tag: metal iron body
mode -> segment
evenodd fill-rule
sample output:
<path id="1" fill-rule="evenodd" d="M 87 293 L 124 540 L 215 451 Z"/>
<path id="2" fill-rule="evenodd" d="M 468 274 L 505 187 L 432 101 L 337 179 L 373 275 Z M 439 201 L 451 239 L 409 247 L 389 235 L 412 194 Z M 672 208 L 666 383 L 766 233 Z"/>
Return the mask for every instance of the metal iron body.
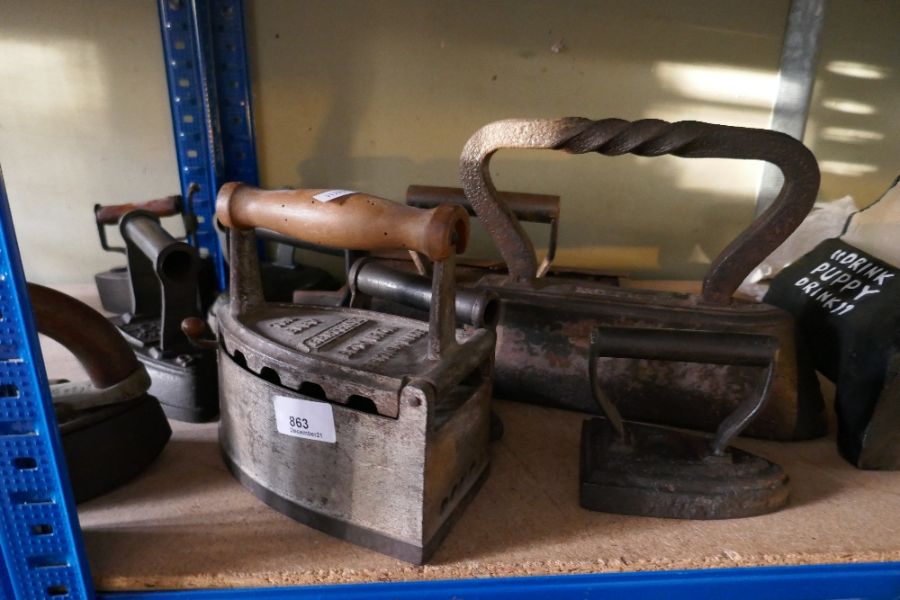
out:
<path id="1" fill-rule="evenodd" d="M 150 393 L 159 399 L 168 417 L 181 421 L 202 422 L 214 418 L 218 413 L 216 358 L 215 350 L 195 347 L 180 329 L 184 319 L 201 315 L 198 275 L 200 271 L 201 260 L 195 248 L 172 237 L 161 225 L 158 217 L 148 211 L 132 210 L 120 218 L 120 232 L 125 242 L 130 291 L 129 311 L 111 320 L 149 372 L 152 382 Z"/>
<path id="2" fill-rule="evenodd" d="M 778 340 L 767 335 L 656 329 L 647 331 L 636 341 L 631 328 L 599 327 L 591 332 L 589 371 L 590 389 L 603 417 L 588 419 L 583 424 L 581 440 L 580 504 L 585 508 L 605 512 L 660 517 L 695 519 L 717 519 L 745 517 L 768 513 L 783 507 L 788 502 L 788 479 L 781 467 L 765 459 L 729 446 L 730 442 L 746 428 L 765 406 L 772 389 L 774 369 L 778 355 Z M 754 366 L 764 370 L 754 394 L 746 398 L 718 425 L 714 439 L 664 426 L 624 421 L 617 407 L 606 395 L 594 365 L 600 357 L 640 358 Z"/>
<path id="3" fill-rule="evenodd" d="M 224 459 L 236 477 L 267 504 L 298 521 L 354 543 L 415 563 L 425 562 L 487 474 L 494 334 L 485 328 L 466 332 L 455 330 L 453 254 L 438 257 L 432 278 L 430 322 L 415 320 L 356 308 L 265 303 L 261 283 L 253 226 L 295 228 L 280 232 L 297 237 L 314 234 L 305 225 L 324 213 L 330 219 L 332 246 L 355 239 L 343 226 L 353 220 L 366 228 L 370 200 L 417 213 L 429 213 L 360 194 L 326 204 L 291 196 L 300 191 L 265 192 L 229 183 L 220 191 L 217 209 L 220 221 L 230 226 L 231 289 L 228 304 L 218 311 L 221 411 L 220 440 Z M 276 402 L 315 402 L 333 415 L 334 443 L 286 434 L 277 428 Z M 268 214 L 279 218 L 265 226 L 257 217 L 242 219 L 247 194 L 262 200 L 273 198 Z M 442 207 L 451 211 L 453 223 L 467 223 L 464 211 Z M 344 218 L 347 211 L 359 210 L 354 219 Z M 299 218 L 296 210 L 315 211 Z M 385 230 L 385 247 L 393 247 Z M 464 245 L 465 231 L 455 245 Z M 361 295 L 354 289 L 354 305 Z"/>
<path id="4" fill-rule="evenodd" d="M 750 435 L 779 439 L 803 439 L 824 433 L 823 404 L 815 375 L 794 334 L 794 322 L 788 313 L 768 305 L 732 300 L 733 293 L 749 271 L 781 243 L 800 224 L 814 202 L 820 180 L 815 158 L 800 142 L 777 132 L 690 122 L 599 120 L 567 118 L 551 120 L 513 120 L 496 122 L 483 127 L 468 142 L 461 156 L 460 174 L 467 197 L 507 263 L 508 275 L 486 275 L 473 287 L 493 292 L 502 299 L 497 337 L 495 391 L 499 397 L 592 412 L 596 410 L 589 390 L 583 383 L 588 364 L 589 331 L 599 326 L 631 327 L 637 340 L 642 331 L 653 328 L 769 335 L 778 341 L 778 360 L 774 368 L 771 399 L 745 431 Z M 570 153 L 596 152 L 612 156 L 628 153 L 649 156 L 668 154 L 690 158 L 710 157 L 765 160 L 777 165 L 783 172 L 786 180 L 775 202 L 713 260 L 699 296 L 629 289 L 562 277 L 539 277 L 534 248 L 511 210 L 496 193 L 489 174 L 489 158 L 500 148 L 560 149 Z M 740 365 L 712 365 L 683 361 L 660 361 L 643 358 L 605 358 L 598 361 L 597 374 L 604 389 L 627 418 L 712 431 L 736 406 L 754 394 L 762 373 L 759 367 Z M 702 340 L 690 344 L 703 353 Z"/>
<path id="5" fill-rule="evenodd" d="M 102 315 L 75 299 L 54 290 L 29 283 L 29 291 L 39 332 L 57 341 L 71 351 L 85 369 L 90 379 L 87 383 L 52 383 L 53 402 L 74 495 L 78 503 L 110 491 L 132 479 L 149 466 L 161 452 L 171 435 L 171 429 L 157 399 L 148 393 L 151 378 L 115 329 Z"/>

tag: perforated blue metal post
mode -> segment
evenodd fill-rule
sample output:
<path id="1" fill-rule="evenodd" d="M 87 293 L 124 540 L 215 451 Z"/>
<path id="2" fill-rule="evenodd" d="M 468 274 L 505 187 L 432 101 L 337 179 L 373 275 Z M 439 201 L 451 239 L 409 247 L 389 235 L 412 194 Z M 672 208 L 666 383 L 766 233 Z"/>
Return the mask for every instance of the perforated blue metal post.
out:
<path id="1" fill-rule="evenodd" d="M 182 194 L 186 197 L 194 184 L 193 207 L 198 218 L 197 239 L 198 246 L 214 258 L 219 289 L 226 286 L 226 269 L 215 226 L 214 205 L 217 190 L 225 181 L 238 180 L 256 184 L 258 179 L 243 20 L 242 0 L 158 0 L 165 62 Z"/>
<path id="2" fill-rule="evenodd" d="M 0 170 L 0 483 L 0 547 L 6 569 L 0 588 L 6 597 L 24 600 L 41 599 L 89 599 L 94 597 L 81 536 L 43 362 L 2 176 Z"/>

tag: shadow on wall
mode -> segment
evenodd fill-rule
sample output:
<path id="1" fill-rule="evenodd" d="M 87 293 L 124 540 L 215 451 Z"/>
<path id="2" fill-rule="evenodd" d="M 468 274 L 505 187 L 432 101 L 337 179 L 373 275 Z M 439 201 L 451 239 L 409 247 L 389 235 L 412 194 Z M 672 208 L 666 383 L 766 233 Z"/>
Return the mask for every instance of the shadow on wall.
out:
<path id="1" fill-rule="evenodd" d="M 38 3 L 4 2 L 0 22 L 0 148 L 0 155 L 18 238 L 29 279 L 49 284 L 88 282 L 94 273 L 122 261 L 120 257 L 101 252 L 92 212 L 93 203 L 115 203 L 163 196 L 178 190 L 178 172 L 175 157 L 156 6 L 154 2 L 124 2 L 45 0 Z"/>
<path id="2" fill-rule="evenodd" d="M 832 199 L 851 194 L 859 206 L 866 206 L 878 198 L 900 172 L 900 122 L 897 99 L 900 86 L 898 75 L 900 68 L 900 38 L 896 33 L 896 25 L 900 20 L 900 4 L 888 0 L 860 3 L 844 0 L 828 2 L 815 89 L 805 141 L 818 156 L 822 173 L 823 196 Z"/>
<path id="3" fill-rule="evenodd" d="M 569 116 L 708 120 L 733 125 L 767 127 L 774 90 L 787 2 L 744 3 L 697 0 L 675 6 L 646 1 L 623 3 L 574 2 L 561 5 L 543 2 L 413 2 L 371 3 L 342 0 L 326 3 L 256 2 L 249 9 L 262 181 L 268 186 L 292 185 L 359 189 L 402 201 L 407 184 L 457 185 L 458 156 L 467 138 L 481 125 L 500 118 Z M 500 152 L 491 167 L 497 188 L 562 195 L 561 257 L 602 267 L 604 246 L 628 246 L 659 249 L 656 264 L 638 261 L 626 271 L 669 277 L 699 277 L 705 272 L 707 259 L 715 256 L 752 218 L 760 165 L 730 161 L 588 156 L 573 158 L 556 152 Z M 487 238 L 477 235 L 470 254 L 497 256 Z"/>
<path id="4" fill-rule="evenodd" d="M 574 1 L 562 4 L 531 0 L 373 3 L 349 0 L 295 3 L 284 0 L 251 3 L 249 13 L 262 179 L 264 184 L 361 189 L 401 201 L 408 184 L 458 185 L 457 160 L 465 141 L 480 126 L 500 118 L 566 116 L 681 119 L 766 128 L 769 124 L 788 1 L 750 2 L 701 0 L 667 3 L 639 0 L 630 3 Z M 762 165 L 752 162 L 627 157 L 567 157 L 554 152 L 501 152 L 491 166 L 498 189 L 558 194 L 563 198 L 559 256 L 580 263 L 602 260 L 602 248 L 615 245 L 659 249 L 658 264 L 635 263 L 631 272 L 659 277 L 700 277 L 705 270 L 704 257 L 712 258 L 751 221 Z M 885 2 L 861 5 L 838 0 L 830 4 L 823 45 L 823 66 L 816 103 L 837 99 L 827 110 L 845 120 L 814 118 L 809 128 L 831 138 L 827 147 L 813 135 L 825 175 L 822 199 L 832 199 L 855 190 L 862 180 L 881 191 L 897 169 L 856 155 L 860 144 L 874 142 L 883 128 L 897 128 L 895 101 L 882 93 L 866 124 L 842 109 L 865 103 L 871 82 L 897 87 L 885 59 L 862 61 L 880 80 L 847 77 L 827 56 L 865 39 L 869 50 L 898 44 L 889 26 L 899 7 Z M 483 255 L 492 244 L 477 236 L 473 251 Z M 852 82 L 839 91 L 829 81 L 832 76 Z M 836 90 L 823 98 L 822 87 Z"/>

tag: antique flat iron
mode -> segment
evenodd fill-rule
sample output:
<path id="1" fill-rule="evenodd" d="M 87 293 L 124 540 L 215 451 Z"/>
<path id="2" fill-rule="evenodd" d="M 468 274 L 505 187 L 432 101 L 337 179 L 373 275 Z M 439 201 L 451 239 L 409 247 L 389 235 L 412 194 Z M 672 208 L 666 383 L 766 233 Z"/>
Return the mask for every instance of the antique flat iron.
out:
<path id="1" fill-rule="evenodd" d="M 728 445 L 761 412 L 770 396 L 778 353 L 778 339 L 767 335 L 650 328 L 624 328 L 603 326 L 592 330 L 588 362 L 590 389 L 604 418 L 595 417 L 584 421 L 581 435 L 580 484 L 580 502 L 582 507 L 603 512 L 687 519 L 721 519 L 753 516 L 775 511 L 788 502 L 788 479 L 781 467 L 765 459 Z M 719 424 L 714 439 L 663 426 L 623 421 L 620 413 L 604 392 L 595 367 L 599 357 L 609 357 L 755 366 L 764 370 L 755 394 L 746 398 Z"/>
<path id="2" fill-rule="evenodd" d="M 468 215 L 460 207 L 444 206 L 425 211 L 356 192 L 341 190 L 263 190 L 231 182 L 219 191 L 216 216 L 229 231 L 231 285 L 228 303 L 218 311 L 219 367 L 221 403 L 220 438 L 225 462 L 239 480 L 267 504 L 298 521 L 354 543 L 418 564 L 426 561 L 487 473 L 494 332 L 481 328 L 457 331 L 454 321 L 454 256 L 464 249 L 468 234 Z M 434 262 L 428 323 L 383 313 L 352 307 L 296 305 L 265 302 L 261 290 L 255 226 L 322 245 L 360 250 L 401 249 L 418 251 Z"/>
<path id="3" fill-rule="evenodd" d="M 768 335 L 778 340 L 770 400 L 745 430 L 748 435 L 788 440 L 824 434 L 823 404 L 815 374 L 795 333 L 794 321 L 787 312 L 769 305 L 741 301 L 731 297 L 744 277 L 797 227 L 813 205 L 819 185 L 819 170 L 814 157 L 799 141 L 779 132 L 691 122 L 600 120 L 566 118 L 550 120 L 511 120 L 494 122 L 480 129 L 467 143 L 461 156 L 460 175 L 467 198 L 497 246 L 508 267 L 508 275 L 486 274 L 473 287 L 496 293 L 502 301 L 497 336 L 495 389 L 498 397 L 593 412 L 597 406 L 583 382 L 588 363 L 589 333 L 601 325 Z M 534 247 L 511 210 L 496 193 L 489 172 L 490 157 L 501 148 L 557 149 L 572 153 L 595 152 L 612 156 L 631 153 L 643 156 L 672 155 L 689 158 L 729 158 L 771 161 L 784 173 L 784 184 L 773 204 L 713 260 L 699 296 L 622 288 L 560 276 L 540 277 Z M 599 359 L 596 369 L 603 388 L 627 418 L 715 432 L 721 422 L 757 390 L 764 368 L 743 364 L 704 364 L 694 361 L 664 361 L 637 357 Z M 702 356 L 706 338 L 698 336 L 687 342 Z"/>
<path id="4" fill-rule="evenodd" d="M 185 235 L 175 240 L 187 242 L 196 247 L 197 218 L 193 211 L 190 193 L 186 201 L 179 195 L 174 195 L 140 202 L 104 205 L 94 204 L 94 217 L 101 246 L 106 252 L 127 254 L 126 246 L 114 246 L 109 243 L 107 228 L 112 226 L 118 229 L 123 216 L 135 210 L 145 211 L 159 218 L 180 216 Z M 152 286 L 136 286 L 132 283 L 127 264 L 96 273 L 94 278 L 102 306 L 106 311 L 115 314 L 124 314 L 132 311 L 132 295 L 136 293 L 148 293 L 157 295 Z M 201 295 L 200 300 L 202 310 L 206 310 L 215 298 L 215 269 L 209 257 L 202 257 L 198 274 L 198 289 Z"/>
<path id="5" fill-rule="evenodd" d="M 201 422 L 214 418 L 218 413 L 216 358 L 215 349 L 196 348 L 181 330 L 181 323 L 184 319 L 202 315 L 199 276 L 202 260 L 196 248 L 176 239 L 164 229 L 158 216 L 146 210 L 130 210 L 119 219 L 119 229 L 126 248 L 128 282 L 131 290 L 128 311 L 111 319 L 150 374 L 152 382 L 150 393 L 159 398 L 167 415 L 173 419 L 191 422 Z"/>
<path id="6" fill-rule="evenodd" d="M 179 195 L 175 195 L 140 202 L 94 206 L 94 215 L 101 247 L 108 252 L 126 254 L 126 247 L 110 245 L 106 228 L 112 226 L 118 227 L 123 216 L 135 210 L 142 210 L 160 218 L 180 216 L 184 232 L 183 237 L 172 237 L 177 241 L 184 241 L 197 248 L 196 234 L 198 219 L 193 209 L 192 197 L 195 187 L 191 187 L 186 199 Z M 322 269 L 300 264 L 294 261 L 294 250 L 291 246 L 274 242 L 274 259 L 261 261 L 265 298 L 275 301 L 289 301 L 294 290 L 321 289 L 326 290 L 335 289 L 340 285 L 331 275 Z M 95 274 L 95 282 L 103 308 L 107 311 L 116 314 L 123 314 L 132 311 L 132 294 L 141 292 L 156 294 L 149 286 L 134 286 L 126 264 Z M 216 299 L 218 293 L 215 280 L 215 269 L 211 257 L 201 255 L 197 277 L 201 312 L 205 313 Z"/>
<path id="7" fill-rule="evenodd" d="M 60 292 L 35 284 L 28 285 L 38 331 L 65 346 L 84 368 L 90 378 L 89 382 L 50 381 L 53 402 L 75 500 L 81 502 L 105 493 L 129 481 L 147 468 L 161 452 L 171 435 L 171 429 L 157 399 L 148 393 L 150 377 L 131 349 L 108 320 L 85 304 Z M 16 468 L 29 469 L 29 459 L 23 458 Z"/>

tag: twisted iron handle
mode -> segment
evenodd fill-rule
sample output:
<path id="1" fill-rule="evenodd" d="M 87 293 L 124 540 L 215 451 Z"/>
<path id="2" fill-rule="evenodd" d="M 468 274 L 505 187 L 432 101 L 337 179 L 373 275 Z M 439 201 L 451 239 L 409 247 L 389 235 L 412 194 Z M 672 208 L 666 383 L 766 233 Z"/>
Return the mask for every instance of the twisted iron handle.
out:
<path id="1" fill-rule="evenodd" d="M 538 149 L 555 149 L 577 154 L 592 152 L 613 156 L 630 153 L 642 156 L 657 156 L 668 154 L 688 158 L 729 158 L 767 161 L 777 166 L 784 174 L 784 184 L 773 203 L 716 257 L 703 281 L 702 299 L 711 303 L 728 304 L 734 292 L 750 271 L 784 241 L 799 225 L 811 209 L 819 187 L 820 175 L 815 157 L 802 143 L 783 133 L 767 130 L 719 125 L 694 121 L 670 122 L 648 119 L 631 122 L 620 119 L 592 120 L 574 117 L 548 120 L 502 120 L 484 126 L 469 139 L 461 155 L 460 176 L 464 189 L 474 209 L 497 245 L 508 266 L 510 278 L 527 281 L 535 276 L 537 263 L 533 246 L 515 216 L 498 196 L 489 172 L 490 157 L 501 148 Z"/>

